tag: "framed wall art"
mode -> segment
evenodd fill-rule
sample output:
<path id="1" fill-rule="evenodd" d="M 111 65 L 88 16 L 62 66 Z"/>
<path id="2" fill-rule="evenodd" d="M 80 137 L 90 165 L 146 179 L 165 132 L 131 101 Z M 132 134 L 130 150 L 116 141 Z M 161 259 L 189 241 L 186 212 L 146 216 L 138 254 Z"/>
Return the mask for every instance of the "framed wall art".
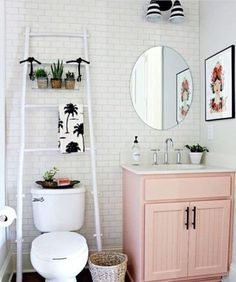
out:
<path id="1" fill-rule="evenodd" d="M 177 112 L 176 110 L 177 116 L 177 123 L 181 122 L 186 116 L 189 110 L 192 100 L 192 95 L 193 91 L 192 86 L 193 88 L 192 77 L 189 68 L 188 68 L 176 74 L 176 85 L 177 105 Z"/>
<path id="2" fill-rule="evenodd" d="M 235 46 L 233 45 L 213 55 L 205 60 L 205 120 L 208 121 L 226 119 L 235 118 L 235 89 L 234 78 L 235 66 L 234 62 L 235 54 Z"/>

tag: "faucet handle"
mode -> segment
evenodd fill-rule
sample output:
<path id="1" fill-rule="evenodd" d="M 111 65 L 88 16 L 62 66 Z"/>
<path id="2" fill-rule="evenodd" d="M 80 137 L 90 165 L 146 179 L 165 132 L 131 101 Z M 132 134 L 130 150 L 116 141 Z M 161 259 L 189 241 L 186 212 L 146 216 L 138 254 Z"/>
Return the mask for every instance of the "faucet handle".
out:
<path id="1" fill-rule="evenodd" d="M 158 165 L 158 160 L 157 153 L 161 150 L 158 148 L 156 149 L 151 149 L 151 150 L 153 153 L 153 160 L 152 165 Z"/>
<path id="2" fill-rule="evenodd" d="M 183 151 L 183 149 L 175 149 L 175 150 L 177 153 L 177 164 L 181 164 L 181 151 Z"/>

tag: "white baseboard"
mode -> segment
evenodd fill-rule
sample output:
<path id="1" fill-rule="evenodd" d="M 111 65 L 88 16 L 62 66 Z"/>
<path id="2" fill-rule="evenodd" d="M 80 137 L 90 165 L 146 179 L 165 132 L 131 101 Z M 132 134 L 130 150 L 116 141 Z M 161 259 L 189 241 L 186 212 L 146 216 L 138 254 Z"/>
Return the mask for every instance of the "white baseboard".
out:
<path id="1" fill-rule="evenodd" d="M 7 282 L 11 281 L 12 276 L 14 271 L 13 266 L 12 256 L 12 252 L 10 251 L 9 251 L 5 261 L 1 269 L 0 270 L 0 281 L 3 282 Z"/>
<path id="2" fill-rule="evenodd" d="M 236 280 L 236 264 L 232 264 L 230 268 L 229 276 L 226 277 L 221 281 L 226 282 L 235 282 Z"/>

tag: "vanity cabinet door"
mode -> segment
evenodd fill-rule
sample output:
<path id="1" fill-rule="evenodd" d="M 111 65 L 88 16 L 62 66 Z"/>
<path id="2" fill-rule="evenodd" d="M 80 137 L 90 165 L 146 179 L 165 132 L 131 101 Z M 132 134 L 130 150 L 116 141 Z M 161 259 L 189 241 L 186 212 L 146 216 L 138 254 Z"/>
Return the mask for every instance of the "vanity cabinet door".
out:
<path id="1" fill-rule="evenodd" d="M 191 216 L 191 226 L 189 230 L 189 276 L 193 276 L 209 274 L 224 273 L 228 271 L 229 238 L 230 220 L 230 200 L 219 200 L 217 201 L 213 201 L 191 202 L 190 206 Z"/>
<path id="2" fill-rule="evenodd" d="M 185 224 L 187 221 L 187 208 L 190 203 L 163 203 L 159 204 L 146 204 L 145 207 L 145 265 L 144 281 L 171 279 L 169 278 L 187 277 L 188 243 L 188 230 Z"/>

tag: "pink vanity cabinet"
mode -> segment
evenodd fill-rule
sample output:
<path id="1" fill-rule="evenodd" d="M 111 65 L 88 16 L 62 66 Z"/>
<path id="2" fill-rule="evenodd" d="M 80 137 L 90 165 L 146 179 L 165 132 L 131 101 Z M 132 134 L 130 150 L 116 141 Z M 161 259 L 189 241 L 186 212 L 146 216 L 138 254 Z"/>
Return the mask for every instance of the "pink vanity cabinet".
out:
<path id="1" fill-rule="evenodd" d="M 128 272 L 132 282 L 144 282 L 153 281 L 164 282 L 185 281 L 204 282 L 220 282 L 223 275 L 227 275 L 231 261 L 233 200 L 234 182 L 234 172 L 219 172 L 158 174 L 138 174 L 123 168 L 123 250 L 128 256 Z"/>

